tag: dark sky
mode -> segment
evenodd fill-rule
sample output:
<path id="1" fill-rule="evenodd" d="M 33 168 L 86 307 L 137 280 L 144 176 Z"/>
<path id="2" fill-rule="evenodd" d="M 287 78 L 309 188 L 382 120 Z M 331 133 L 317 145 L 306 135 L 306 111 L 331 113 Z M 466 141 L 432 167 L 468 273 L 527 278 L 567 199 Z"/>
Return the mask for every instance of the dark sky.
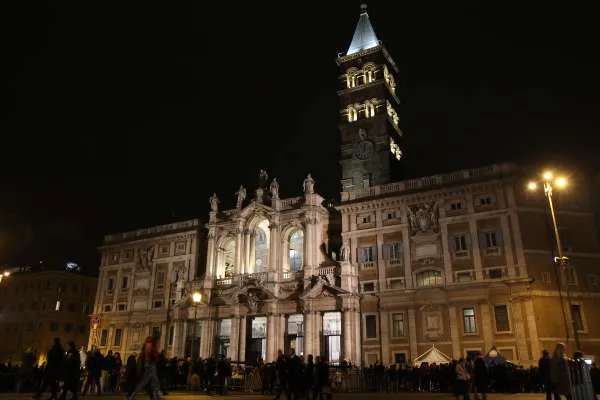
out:
<path id="1" fill-rule="evenodd" d="M 0 90 L 1 173 L 0 218 L 0 263 L 62 262 L 70 258 L 92 267 L 102 234 L 193 217 L 207 218 L 209 195 L 215 190 L 226 206 L 233 206 L 235 190 L 242 183 L 253 190 L 259 167 L 280 179 L 282 195 L 298 195 L 304 175 L 312 171 L 319 192 L 328 197 L 338 197 L 338 120 L 336 55 L 348 47 L 358 16 L 360 2 L 347 1 L 225 2 L 77 2 L 3 2 L 0 10 L 2 31 L 2 86 Z M 548 3 L 499 2 L 473 6 L 474 2 L 394 2 L 370 1 L 369 13 L 376 31 L 400 67 L 401 126 L 407 136 L 405 175 L 418 176 L 506 160 L 571 163 L 593 174 L 598 168 L 596 140 L 600 119 L 596 20 L 593 11 Z"/>

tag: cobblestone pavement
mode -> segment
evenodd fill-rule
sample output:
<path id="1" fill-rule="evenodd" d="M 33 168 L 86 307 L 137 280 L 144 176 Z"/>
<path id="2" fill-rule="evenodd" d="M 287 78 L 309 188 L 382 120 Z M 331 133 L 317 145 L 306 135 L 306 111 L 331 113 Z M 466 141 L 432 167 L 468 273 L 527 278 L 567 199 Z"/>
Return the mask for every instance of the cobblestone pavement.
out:
<path id="1" fill-rule="evenodd" d="M 383 399 L 421 400 L 456 400 L 450 394 L 428 393 L 406 393 L 402 392 L 397 394 L 373 393 L 350 394 L 344 393 L 334 394 L 334 400 L 358 400 L 367 399 L 372 400 L 376 395 L 377 399 L 385 398 Z M 161 397 L 166 400 L 181 400 L 196 399 L 203 400 L 214 399 L 231 400 L 235 399 L 254 400 L 268 400 L 273 398 L 273 396 L 264 396 L 253 394 L 232 394 L 225 396 L 210 396 L 198 394 L 179 392 L 181 393 L 171 393 L 167 396 Z M 545 395 L 538 393 L 529 393 L 525 394 L 488 394 L 488 400 L 525 400 L 544 399 Z M 0 393 L 0 399 L 5 400 L 10 400 L 31 399 L 32 394 L 18 394 Z M 107 395 L 99 396 L 92 394 L 85 397 L 89 400 L 123 400 L 125 395 Z M 139 394 L 136 398 L 141 400 L 149 398 L 146 394 Z M 41 399 L 45 399 L 50 396 L 46 393 Z"/>

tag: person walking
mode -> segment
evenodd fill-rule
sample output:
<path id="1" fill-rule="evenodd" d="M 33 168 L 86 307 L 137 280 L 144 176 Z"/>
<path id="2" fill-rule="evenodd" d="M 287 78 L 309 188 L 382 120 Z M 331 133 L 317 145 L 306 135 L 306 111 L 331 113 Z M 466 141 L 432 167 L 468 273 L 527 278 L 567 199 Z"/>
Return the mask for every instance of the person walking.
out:
<path id="1" fill-rule="evenodd" d="M 149 336 L 145 341 L 138 359 L 138 366 L 142 371 L 141 378 L 134 391 L 128 398 L 128 400 L 134 400 L 137 393 L 148 387 L 151 400 L 159 400 L 160 398 L 159 390 L 160 386 L 160 382 L 157 373 L 157 367 L 159 356 L 155 339 Z"/>

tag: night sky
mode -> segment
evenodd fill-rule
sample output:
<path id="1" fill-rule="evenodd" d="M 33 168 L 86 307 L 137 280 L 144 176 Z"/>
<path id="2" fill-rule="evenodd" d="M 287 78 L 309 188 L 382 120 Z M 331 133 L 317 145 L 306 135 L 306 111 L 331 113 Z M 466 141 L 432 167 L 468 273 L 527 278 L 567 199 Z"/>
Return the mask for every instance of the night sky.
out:
<path id="1" fill-rule="evenodd" d="M 241 183 L 253 191 L 261 167 L 280 180 L 282 196 L 298 196 L 305 173 L 313 173 L 317 191 L 327 197 L 339 197 L 337 71 L 335 57 L 348 47 L 359 13 L 359 1 L 214 2 L 76 2 L 3 2 L 0 8 L 2 32 L 2 86 L 0 90 L 0 130 L 2 137 L 0 215 L 0 264 L 59 263 L 72 259 L 91 269 L 97 266 L 96 251 L 103 234 L 195 217 L 207 220 L 209 195 L 216 191 L 226 208 L 234 205 L 234 193 Z M 453 2 L 369 1 L 369 14 L 376 32 L 399 65 L 400 124 L 406 136 L 405 176 L 417 176 L 508 160 L 545 163 L 561 162 L 582 169 L 593 178 L 600 171 L 596 143 L 600 119 L 600 84 L 595 13 L 563 4 L 500 2 L 474 6 Z"/>

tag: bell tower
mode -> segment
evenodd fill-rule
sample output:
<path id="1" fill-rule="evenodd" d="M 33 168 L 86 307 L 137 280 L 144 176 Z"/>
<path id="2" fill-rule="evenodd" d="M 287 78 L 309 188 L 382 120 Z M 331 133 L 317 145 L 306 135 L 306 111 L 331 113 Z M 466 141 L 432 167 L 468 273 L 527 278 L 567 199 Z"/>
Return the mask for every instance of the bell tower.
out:
<path id="1" fill-rule="evenodd" d="M 399 126 L 398 106 L 400 102 L 396 92 L 398 68 L 386 49 L 378 39 L 369 18 L 366 4 L 362 4 L 360 14 L 350 46 L 345 54 L 340 54 L 336 61 L 339 68 L 339 86 L 338 94 L 340 101 L 341 166 L 342 174 L 341 187 L 344 192 L 359 190 L 392 181 L 392 171 L 393 163 L 398 163 L 403 156 L 402 132 Z"/>

